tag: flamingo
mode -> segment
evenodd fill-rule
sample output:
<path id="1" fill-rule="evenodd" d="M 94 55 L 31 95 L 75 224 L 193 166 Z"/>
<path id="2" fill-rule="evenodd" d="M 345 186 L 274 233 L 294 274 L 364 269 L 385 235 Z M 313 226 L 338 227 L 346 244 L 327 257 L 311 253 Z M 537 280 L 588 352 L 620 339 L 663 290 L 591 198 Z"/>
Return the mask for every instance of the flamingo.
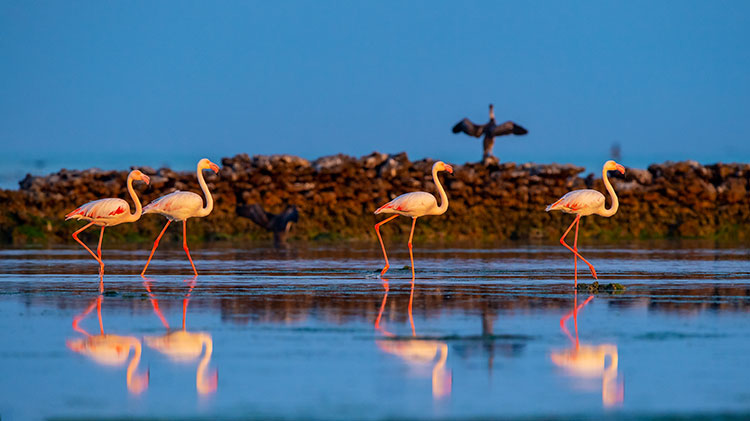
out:
<path id="1" fill-rule="evenodd" d="M 160 319 L 168 333 L 161 336 L 148 336 L 144 338 L 146 345 L 165 355 L 174 362 L 190 362 L 196 360 L 203 353 L 196 371 L 196 388 L 199 394 L 205 395 L 217 391 L 218 371 L 214 370 L 208 377 L 207 369 L 211 359 L 213 348 L 212 336 L 208 333 L 200 332 L 190 332 L 186 330 L 186 313 L 192 291 L 195 286 L 195 276 L 190 281 L 189 289 L 183 301 L 182 329 L 173 331 L 159 308 L 158 300 L 151 290 L 150 280 L 145 280 L 144 284 L 149 295 L 155 313 Z"/>
<path id="2" fill-rule="evenodd" d="M 574 286 L 577 286 L 577 258 L 581 258 L 588 266 L 595 280 L 598 279 L 595 269 L 589 262 L 578 253 L 577 243 L 579 222 L 581 217 L 596 214 L 605 217 L 611 217 L 617 212 L 619 205 L 618 199 L 610 182 L 607 176 L 608 171 L 612 170 L 616 170 L 623 174 L 625 173 L 625 168 L 611 159 L 604 164 L 602 172 L 602 176 L 605 186 L 611 197 L 612 203 L 609 209 L 605 209 L 605 196 L 598 191 L 590 189 L 575 190 L 566 194 L 561 198 L 546 208 L 547 212 L 557 210 L 577 215 L 573 222 L 560 239 L 560 243 L 569 250 L 574 253 Z M 564 240 L 574 225 L 576 226 L 575 234 L 574 245 L 572 249 Z"/>
<path id="3" fill-rule="evenodd" d="M 73 219 L 90 221 L 88 224 L 73 233 L 72 237 L 79 243 L 96 259 L 100 266 L 99 270 L 100 278 L 100 290 L 103 290 L 103 282 L 104 264 L 101 257 L 101 246 L 105 227 L 114 226 L 122 223 L 138 221 L 142 214 L 142 208 L 141 203 L 133 188 L 132 184 L 134 180 L 144 181 L 147 185 L 150 183 L 150 178 L 138 170 L 133 170 L 128 174 L 126 185 L 129 193 L 135 205 L 135 212 L 131 215 L 129 205 L 125 200 L 117 198 L 108 198 L 92 201 L 81 206 L 66 215 L 65 220 Z M 78 238 L 78 234 L 90 227 L 92 225 L 102 226 L 96 254 Z"/>
<path id="4" fill-rule="evenodd" d="M 564 369 L 569 375 L 581 378 L 602 378 L 602 402 L 605 407 L 611 407 L 622 403 L 624 396 L 624 384 L 618 373 L 618 347 L 614 344 L 583 344 L 579 343 L 577 319 L 578 312 L 595 297 L 590 295 L 582 304 L 577 305 L 577 291 L 574 296 L 574 303 L 573 310 L 569 312 L 560 319 L 560 326 L 562 331 L 570 340 L 572 344 L 571 348 L 551 351 L 549 355 L 550 359 L 555 365 Z M 570 334 L 565 323 L 572 316 L 574 320 L 575 338 Z"/>
<path id="5" fill-rule="evenodd" d="M 452 174 L 453 172 L 453 167 L 441 161 L 436 161 L 432 168 L 432 174 L 434 182 L 437 187 L 441 200 L 439 207 L 435 198 L 432 194 L 425 192 L 414 192 L 403 194 L 378 208 L 374 213 L 376 214 L 387 213 L 393 213 L 397 214 L 375 224 L 375 230 L 381 245 L 385 260 L 385 266 L 381 272 L 381 277 L 387 272 L 389 265 L 385 247 L 379 230 L 380 226 L 392 220 L 400 215 L 412 217 L 413 221 L 408 244 L 410 254 L 412 277 L 415 276 L 413 255 L 412 248 L 412 240 L 417 218 L 426 215 L 441 215 L 447 211 L 448 207 L 448 199 L 444 189 L 439 180 L 438 175 L 438 171 L 447 171 Z"/>
<path id="6" fill-rule="evenodd" d="M 432 392 L 434 398 L 442 398 L 450 395 L 452 388 L 452 372 L 445 368 L 449 351 L 447 343 L 441 341 L 420 339 L 416 334 L 414 324 L 412 308 L 414 291 L 414 280 L 412 279 L 409 299 L 408 314 L 412 332 L 412 338 L 398 340 L 395 335 L 381 326 L 381 321 L 387 300 L 389 290 L 388 279 L 382 278 L 385 292 L 377 318 L 374 325 L 375 329 L 381 331 L 385 337 L 391 339 L 376 339 L 376 346 L 383 352 L 397 356 L 411 366 L 417 367 L 432 365 Z"/>
<path id="7" fill-rule="evenodd" d="M 102 298 L 100 294 L 84 312 L 74 318 L 72 325 L 74 330 L 83 334 L 86 337 L 66 340 L 67 347 L 73 351 L 85 356 L 102 365 L 115 366 L 122 366 L 127 360 L 132 347 L 133 354 L 127 367 L 126 374 L 126 384 L 129 391 L 134 394 L 139 394 L 148 388 L 149 380 L 149 372 L 139 375 L 136 371 L 141 359 L 142 351 L 142 345 L 140 340 L 132 336 L 122 336 L 104 333 L 101 313 Z M 96 305 L 100 330 L 100 335 L 91 335 L 79 326 L 80 321 L 90 313 Z"/>
<path id="8" fill-rule="evenodd" d="M 490 120 L 485 125 L 477 125 L 466 117 L 452 128 L 452 132 L 455 134 L 462 132 L 468 135 L 478 138 L 484 134 L 484 138 L 483 145 L 484 149 L 483 160 L 491 156 L 495 137 L 512 134 L 517 135 L 524 135 L 528 133 L 526 129 L 517 124 L 512 121 L 508 121 L 499 125 L 495 122 L 494 108 L 492 104 L 489 105 L 489 116 Z"/>
<path id="9" fill-rule="evenodd" d="M 150 203 L 144 209 L 144 214 L 153 213 L 161 214 L 167 218 L 167 222 L 163 229 L 156 239 L 149 257 L 146 264 L 141 272 L 141 276 L 145 276 L 145 273 L 157 247 L 161 238 L 172 221 L 183 221 L 183 248 L 187 255 L 196 277 L 198 274 L 189 252 L 186 236 L 186 222 L 189 217 L 204 217 L 210 214 L 213 208 L 213 200 L 209 190 L 203 177 L 202 170 L 209 169 L 218 174 L 219 169 L 218 165 L 203 157 L 197 164 L 197 176 L 199 184 L 206 198 L 206 202 L 204 207 L 203 199 L 197 194 L 190 192 L 176 191 L 161 197 Z"/>

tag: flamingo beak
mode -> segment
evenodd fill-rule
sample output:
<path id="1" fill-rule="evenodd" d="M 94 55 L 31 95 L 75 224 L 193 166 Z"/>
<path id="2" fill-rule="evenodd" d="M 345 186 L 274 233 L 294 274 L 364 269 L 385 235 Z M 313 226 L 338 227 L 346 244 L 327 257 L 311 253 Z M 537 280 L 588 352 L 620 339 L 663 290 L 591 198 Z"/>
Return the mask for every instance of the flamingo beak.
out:
<path id="1" fill-rule="evenodd" d="M 616 164 L 616 170 L 623 174 L 625 173 L 625 169 L 624 166 L 620 165 L 621 164 Z"/>
<path id="2" fill-rule="evenodd" d="M 445 164 L 445 170 L 451 174 L 453 174 L 453 167 L 451 165 Z"/>
<path id="3" fill-rule="evenodd" d="M 150 177 L 144 174 L 143 176 L 142 174 L 142 181 L 146 183 L 145 184 L 149 185 L 150 183 Z"/>
<path id="4" fill-rule="evenodd" d="M 214 164 L 215 163 L 210 163 L 209 166 L 210 169 L 216 173 L 220 172 L 219 171 L 219 169 L 218 165 Z"/>

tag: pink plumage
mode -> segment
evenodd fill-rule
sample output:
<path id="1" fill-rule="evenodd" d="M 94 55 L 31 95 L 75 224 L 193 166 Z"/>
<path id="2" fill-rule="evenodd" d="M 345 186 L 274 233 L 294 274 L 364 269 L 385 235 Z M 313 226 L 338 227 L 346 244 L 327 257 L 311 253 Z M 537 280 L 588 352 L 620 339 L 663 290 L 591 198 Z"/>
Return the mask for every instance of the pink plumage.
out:
<path id="1" fill-rule="evenodd" d="M 427 215 L 437 211 L 438 207 L 435 197 L 431 194 L 424 192 L 414 192 L 401 195 L 377 209 L 374 214 L 389 213 L 396 213 L 401 215 L 410 217 Z"/>
<path id="2" fill-rule="evenodd" d="M 582 189 L 569 192 L 560 199 L 546 208 L 546 211 L 560 210 L 566 213 L 572 213 L 584 216 L 592 214 L 604 206 L 605 202 L 605 198 L 603 194 L 598 191 L 589 189 Z"/>
<path id="3" fill-rule="evenodd" d="M 143 214 L 154 213 L 160 214 L 167 218 L 167 222 L 161 232 L 156 239 L 148 259 L 140 275 L 144 276 L 147 269 L 161 238 L 172 221 L 183 221 L 183 248 L 189 260 L 196 277 L 198 274 L 189 252 L 187 244 L 186 224 L 187 218 L 200 217 L 204 217 L 210 214 L 213 208 L 213 199 L 206 183 L 204 179 L 202 171 L 208 168 L 218 174 L 219 170 L 219 166 L 204 157 L 198 163 L 196 171 L 198 182 L 206 198 L 205 207 L 203 199 L 197 194 L 190 192 L 176 191 L 161 197 L 148 204 L 143 210 Z"/>
<path id="4" fill-rule="evenodd" d="M 595 269 L 592 264 L 585 259 L 578 251 L 578 228 L 581 217 L 596 214 L 605 217 L 611 217 L 617 212 L 619 205 L 618 199 L 610 182 L 607 175 L 609 170 L 617 170 L 624 175 L 625 167 L 611 160 L 605 163 L 602 170 L 602 178 L 606 189 L 609 193 L 612 201 L 612 205 L 609 209 L 605 207 L 605 196 L 597 190 L 587 189 L 576 190 L 568 193 L 551 205 L 547 206 L 546 211 L 550 211 L 559 210 L 565 213 L 576 214 L 576 218 L 568 228 L 560 239 L 560 243 L 574 254 L 574 285 L 577 286 L 577 259 L 579 258 L 588 265 L 594 279 L 598 279 Z M 565 242 L 565 238 L 574 226 L 576 227 L 573 247 L 571 247 Z"/>
<path id="5" fill-rule="evenodd" d="M 97 225 L 110 226 L 124 222 L 120 216 L 124 214 L 130 214 L 130 209 L 129 204 L 124 200 L 117 198 L 105 198 L 86 203 L 65 216 L 65 220 L 74 219 L 92 221 Z"/>
<path id="6" fill-rule="evenodd" d="M 438 171 L 444 171 L 453 172 L 453 167 L 441 161 L 433 163 L 432 172 L 433 179 L 441 199 L 441 204 L 439 207 L 436 199 L 432 194 L 425 192 L 414 192 L 403 194 L 383 205 L 374 212 L 375 214 L 388 213 L 396 214 L 380 222 L 375 225 L 375 230 L 380 242 L 385 261 L 385 266 L 381 272 L 381 277 L 385 274 L 389 267 L 387 255 L 383 241 L 379 230 L 380 226 L 392 220 L 400 215 L 411 217 L 413 218 L 411 231 L 408 244 L 410 252 L 410 256 L 413 278 L 415 273 L 414 268 L 412 248 L 412 240 L 417 217 L 428 215 L 441 215 L 448 209 L 448 199 L 444 189 L 438 178 Z"/>
<path id="7" fill-rule="evenodd" d="M 190 192 L 184 192 L 179 190 L 159 198 L 145 206 L 143 210 L 143 214 L 157 213 L 162 215 L 173 221 L 181 221 L 191 217 L 198 216 L 200 211 L 203 207 L 203 199 L 197 194 Z"/>
<path id="8" fill-rule="evenodd" d="M 101 199 L 89 202 L 79 207 L 65 215 L 65 220 L 75 219 L 89 221 L 86 225 L 72 234 L 73 238 L 86 249 L 99 264 L 100 284 L 100 291 L 103 291 L 103 281 L 104 265 L 101 256 L 101 246 L 105 227 L 109 227 L 123 223 L 136 221 L 141 217 L 142 211 L 141 204 L 133 188 L 132 184 L 135 179 L 149 184 L 150 178 L 138 170 L 134 170 L 129 173 L 126 183 L 127 189 L 131 197 L 135 204 L 135 212 L 131 215 L 129 204 L 124 200 L 117 198 L 109 198 Z M 96 254 L 78 238 L 78 234 L 93 225 L 101 226 L 101 230 Z"/>

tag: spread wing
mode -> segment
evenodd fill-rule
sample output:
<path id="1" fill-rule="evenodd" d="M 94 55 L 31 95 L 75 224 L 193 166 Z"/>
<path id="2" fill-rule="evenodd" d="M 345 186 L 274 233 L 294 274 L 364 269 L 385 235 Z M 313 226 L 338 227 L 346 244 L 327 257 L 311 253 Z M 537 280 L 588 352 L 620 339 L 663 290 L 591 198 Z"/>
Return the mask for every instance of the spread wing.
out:
<path id="1" fill-rule="evenodd" d="M 519 125 L 518 125 L 511 121 L 508 121 L 504 123 L 495 127 L 493 131 L 493 136 L 499 136 L 511 134 L 520 135 L 524 135 L 528 133 L 526 129 Z"/>
<path id="2" fill-rule="evenodd" d="M 273 216 L 272 214 L 265 212 L 261 205 L 257 204 L 248 205 L 238 206 L 236 210 L 237 215 L 250 219 L 258 225 L 266 229 L 270 230 L 271 226 L 270 221 Z"/>
<path id="3" fill-rule="evenodd" d="M 462 132 L 475 137 L 480 137 L 484 129 L 485 125 L 477 125 L 472 122 L 467 118 L 465 118 L 455 125 L 452 130 L 453 133 L 457 133 Z"/>

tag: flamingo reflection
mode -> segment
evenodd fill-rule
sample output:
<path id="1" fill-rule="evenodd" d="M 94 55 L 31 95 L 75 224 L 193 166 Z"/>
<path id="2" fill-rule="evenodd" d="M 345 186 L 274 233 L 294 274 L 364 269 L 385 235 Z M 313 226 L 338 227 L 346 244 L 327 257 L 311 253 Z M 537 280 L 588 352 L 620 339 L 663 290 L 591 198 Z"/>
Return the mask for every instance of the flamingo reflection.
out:
<path id="1" fill-rule="evenodd" d="M 376 346 L 382 351 L 400 357 L 410 366 L 421 367 L 432 364 L 432 393 L 434 398 L 442 398 L 450 395 L 452 387 L 452 372 L 445 367 L 448 355 L 448 347 L 446 343 L 441 341 L 420 339 L 416 335 L 414 324 L 412 309 L 414 289 L 414 278 L 412 278 L 408 309 L 408 314 L 412 332 L 412 339 L 402 339 L 387 330 L 380 324 L 387 300 L 389 290 L 388 279 L 382 278 L 385 291 L 379 313 L 375 322 L 375 329 L 381 332 L 387 339 L 376 339 Z"/>
<path id="2" fill-rule="evenodd" d="M 168 332 L 163 335 L 144 338 L 146 345 L 165 355 L 171 360 L 178 363 L 195 361 L 203 354 L 196 371 L 196 388 L 199 394 L 209 394 L 215 392 L 217 388 L 218 373 L 215 369 L 209 375 L 208 368 L 212 356 L 213 344 L 211 334 L 203 332 L 190 332 L 186 330 L 186 314 L 191 294 L 196 284 L 196 276 L 186 282 L 189 282 L 189 288 L 183 300 L 182 328 L 178 330 L 172 330 L 168 322 L 159 308 L 158 300 L 152 291 L 150 279 L 145 279 L 144 284 L 148 293 L 155 313 L 159 318 Z"/>
<path id="3" fill-rule="evenodd" d="M 126 371 L 126 383 L 129 393 L 139 394 L 148 388 L 149 380 L 149 375 L 148 371 L 144 374 L 137 373 L 137 368 L 141 360 L 142 344 L 140 340 L 132 336 L 122 336 L 104 333 L 101 311 L 103 297 L 99 295 L 82 313 L 74 317 L 72 325 L 74 330 L 84 335 L 84 338 L 67 339 L 66 346 L 73 351 L 89 358 L 99 364 L 111 366 L 121 366 L 127 361 L 131 349 L 134 350 Z M 80 322 L 96 307 L 97 309 L 100 331 L 99 335 L 92 335 L 79 326 Z"/>
<path id="4" fill-rule="evenodd" d="M 585 379 L 602 378 L 602 401 L 605 408 L 622 404 L 624 396 L 624 384 L 618 373 L 618 350 L 615 344 L 580 344 L 578 335 L 577 316 L 579 311 L 593 299 L 593 295 L 589 296 L 582 304 L 577 305 L 577 291 L 574 297 L 574 309 L 562 317 L 560 321 L 561 330 L 570 339 L 572 346 L 567 349 L 551 351 L 550 356 L 551 361 L 556 365 L 564 369 L 568 375 Z M 574 323 L 575 339 L 566 326 L 566 322 L 572 315 Z"/>

